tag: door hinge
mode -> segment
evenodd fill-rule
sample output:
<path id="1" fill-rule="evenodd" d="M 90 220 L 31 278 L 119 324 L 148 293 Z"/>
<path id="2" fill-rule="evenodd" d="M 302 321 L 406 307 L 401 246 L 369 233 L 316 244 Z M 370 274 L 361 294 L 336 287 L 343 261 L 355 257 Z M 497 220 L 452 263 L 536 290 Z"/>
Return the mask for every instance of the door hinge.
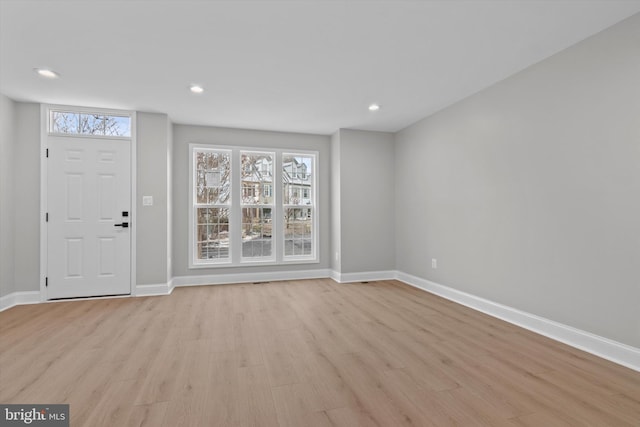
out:
<path id="1" fill-rule="evenodd" d="M 46 156 L 48 159 L 49 155 L 49 150 L 47 147 L 46 152 Z"/>
<path id="2" fill-rule="evenodd" d="M 48 287 L 48 277 L 45 277 L 45 287 Z"/>
<path id="3" fill-rule="evenodd" d="M 47 223 L 49 219 L 49 215 L 47 211 L 45 220 Z"/>

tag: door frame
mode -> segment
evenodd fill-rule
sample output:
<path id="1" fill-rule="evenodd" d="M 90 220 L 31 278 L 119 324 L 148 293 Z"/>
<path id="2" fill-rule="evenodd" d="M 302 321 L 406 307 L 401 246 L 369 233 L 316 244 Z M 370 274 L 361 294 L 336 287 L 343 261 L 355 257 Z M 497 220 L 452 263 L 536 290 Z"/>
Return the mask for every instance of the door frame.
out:
<path id="1" fill-rule="evenodd" d="M 136 201 L 137 164 L 136 112 L 132 111 L 51 104 L 40 104 L 40 115 L 40 264 L 39 268 L 40 294 L 40 302 L 47 302 L 47 288 L 45 282 L 48 272 L 48 239 L 46 215 L 48 208 L 48 170 L 46 153 L 49 134 L 49 111 L 58 109 L 70 111 L 124 115 L 131 117 L 130 157 L 131 163 L 130 168 L 131 172 L 130 183 L 131 187 L 130 218 L 131 224 L 130 229 L 130 296 L 136 296 L 136 253 L 137 211 Z"/>

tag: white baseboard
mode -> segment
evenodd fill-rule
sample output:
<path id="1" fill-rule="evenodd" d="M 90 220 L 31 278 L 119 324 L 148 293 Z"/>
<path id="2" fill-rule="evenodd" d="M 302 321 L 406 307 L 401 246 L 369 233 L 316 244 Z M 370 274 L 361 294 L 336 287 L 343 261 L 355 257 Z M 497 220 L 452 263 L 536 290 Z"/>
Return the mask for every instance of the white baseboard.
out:
<path id="1" fill-rule="evenodd" d="M 328 269 L 318 269 L 316 270 L 282 271 L 272 272 L 246 273 L 209 275 L 189 276 L 180 276 L 172 278 L 172 283 L 174 287 L 224 284 L 247 283 L 272 281 L 295 280 L 310 279 L 327 278 L 331 277 L 331 271 Z"/>
<path id="2" fill-rule="evenodd" d="M 640 349 L 624 344 L 544 318 L 497 303 L 414 276 L 401 272 L 397 272 L 397 279 L 409 285 L 440 296 L 455 302 L 500 319 L 587 352 L 640 372 Z"/>
<path id="3" fill-rule="evenodd" d="M 331 271 L 331 278 L 335 281 L 339 283 L 364 282 L 363 281 L 391 280 L 397 278 L 397 272 L 392 270 L 387 271 L 360 272 L 356 273 L 342 273 L 335 271 Z"/>
<path id="4" fill-rule="evenodd" d="M 136 288 L 135 296 L 139 297 L 148 296 L 168 295 L 172 293 L 173 287 L 170 281 L 169 283 L 159 284 L 137 285 Z"/>
<path id="5" fill-rule="evenodd" d="M 3 311 L 15 306 L 19 305 L 39 303 L 40 301 L 40 291 L 27 291 L 25 292 L 14 292 L 0 298 L 0 311 Z"/>

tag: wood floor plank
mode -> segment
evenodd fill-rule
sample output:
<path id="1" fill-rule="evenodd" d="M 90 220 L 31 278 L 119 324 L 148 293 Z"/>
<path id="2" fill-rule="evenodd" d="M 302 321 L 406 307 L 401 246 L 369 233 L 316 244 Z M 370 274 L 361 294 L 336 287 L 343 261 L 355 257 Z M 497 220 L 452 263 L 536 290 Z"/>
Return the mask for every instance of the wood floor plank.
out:
<path id="1" fill-rule="evenodd" d="M 243 313 L 236 313 L 234 325 L 234 349 L 238 356 L 238 366 L 243 367 L 259 365 L 264 362 L 261 350 L 261 346 L 259 332 L 259 328 L 257 324 L 258 320 L 254 312 L 250 312 Z"/>
<path id="2" fill-rule="evenodd" d="M 158 403 L 146 405 L 133 406 L 126 420 L 123 425 L 134 427 L 154 427 L 161 426 L 164 421 L 168 402 L 158 402 Z"/>
<path id="3" fill-rule="evenodd" d="M 206 404 L 202 412 L 200 423 L 204 420 L 210 425 L 232 426 L 239 425 L 239 418 L 238 413 L 239 409 L 237 404 L 238 400 L 239 387 L 237 371 L 237 355 L 231 351 L 229 352 L 215 352 L 211 354 L 209 374 L 206 390 L 198 394 L 198 398 L 204 397 Z"/>
<path id="4" fill-rule="evenodd" d="M 69 301 L 16 307 L 0 313 L 0 403 L 69 403 L 73 426 L 431 426 L 465 425 L 494 426 L 640 426 L 640 373 L 395 281 L 343 284 L 327 279 L 177 288 L 170 296 Z"/>
<path id="5" fill-rule="evenodd" d="M 380 387 L 395 404 L 400 407 L 403 415 L 403 422 L 410 425 L 412 424 L 428 426 L 435 426 L 452 424 L 460 422 L 458 413 L 454 419 L 453 414 L 447 413 L 446 407 L 442 404 L 442 400 L 439 393 L 420 387 L 406 371 L 402 370 L 387 370 L 379 377 L 382 387 Z"/>
<path id="6" fill-rule="evenodd" d="M 238 425 L 244 427 L 261 427 L 278 426 L 278 421 L 276 409 L 274 403 L 272 389 L 270 385 L 268 375 L 264 366 L 260 365 L 252 365 L 254 366 L 240 367 L 237 370 L 238 382 L 238 399 L 236 403 L 236 408 L 238 415 Z"/>
<path id="7" fill-rule="evenodd" d="M 286 333 L 281 334 L 280 331 L 273 331 L 269 334 L 263 334 L 261 342 L 262 355 L 270 380 L 270 384 L 274 387 L 296 383 L 299 381 L 286 341 Z"/>
<path id="8" fill-rule="evenodd" d="M 362 421 L 365 421 L 360 419 L 357 412 L 349 407 L 341 407 L 326 411 L 327 416 L 331 425 L 337 427 L 354 427 L 368 425 Z"/>
<path id="9" fill-rule="evenodd" d="M 152 416 L 159 421 L 155 426 L 168 427 L 172 427 L 191 426 L 195 427 L 199 426 L 203 419 L 206 419 L 205 412 L 208 405 L 206 389 L 196 390 L 196 393 L 185 396 L 180 396 L 167 402 L 161 402 L 151 405 L 150 407 L 160 404 L 165 404 L 162 416 L 159 414 L 150 414 L 147 416 Z"/>
<path id="10" fill-rule="evenodd" d="M 96 406 L 91 412 L 85 422 L 88 425 L 99 427 L 104 427 L 120 425 L 124 426 L 132 410 L 131 402 L 134 400 L 141 386 L 140 382 L 133 380 L 127 380 L 125 381 L 115 381 L 110 383 L 101 397 Z M 75 425 L 73 414 L 71 414 L 71 422 Z"/>
<path id="11" fill-rule="evenodd" d="M 277 411 L 279 425 L 293 427 L 305 425 L 314 426 L 330 426 L 329 420 L 324 413 L 323 401 L 312 386 L 308 383 L 298 383 L 294 384 L 284 385 L 272 388 L 273 397 Z"/>
<path id="12" fill-rule="evenodd" d="M 560 419 L 559 418 L 557 413 L 549 412 L 537 412 L 532 414 L 526 415 L 513 419 L 514 424 L 518 426 L 529 427 L 538 427 L 542 426 L 549 427 L 573 427 L 575 424 L 570 424 Z"/>
<path id="13" fill-rule="evenodd" d="M 466 419 L 470 419 L 484 426 L 501 427 L 513 427 L 514 423 L 509 419 L 502 416 L 499 409 L 488 402 L 480 398 L 464 387 L 460 387 L 455 389 L 443 391 L 439 393 L 447 412 L 451 411 L 465 414 Z"/>

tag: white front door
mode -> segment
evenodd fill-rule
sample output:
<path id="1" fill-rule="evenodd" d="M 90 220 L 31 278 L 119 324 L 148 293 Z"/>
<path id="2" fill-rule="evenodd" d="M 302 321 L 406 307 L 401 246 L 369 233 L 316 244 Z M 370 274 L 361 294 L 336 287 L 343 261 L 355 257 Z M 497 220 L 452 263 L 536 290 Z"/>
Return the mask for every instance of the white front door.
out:
<path id="1" fill-rule="evenodd" d="M 47 229 L 48 255 L 46 299 L 130 294 L 131 244 L 131 163 L 130 140 L 86 137 L 48 136 L 47 181 L 48 214 Z"/>

